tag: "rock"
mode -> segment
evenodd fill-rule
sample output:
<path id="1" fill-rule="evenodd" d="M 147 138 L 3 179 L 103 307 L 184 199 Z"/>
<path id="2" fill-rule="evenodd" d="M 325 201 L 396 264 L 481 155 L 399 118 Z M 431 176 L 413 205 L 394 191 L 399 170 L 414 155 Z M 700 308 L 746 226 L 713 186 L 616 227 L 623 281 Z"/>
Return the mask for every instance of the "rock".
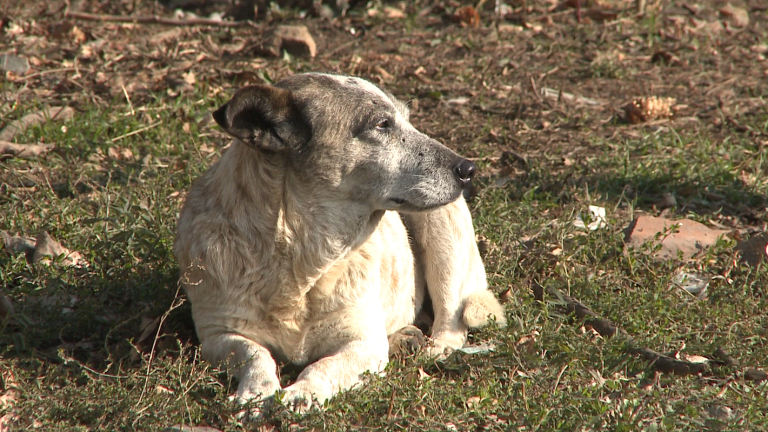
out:
<path id="1" fill-rule="evenodd" d="M 18 75 L 21 75 L 28 71 L 30 67 L 29 61 L 26 58 L 11 54 L 4 54 L 0 56 L 0 70 L 5 71 L 12 72 Z"/>
<path id="2" fill-rule="evenodd" d="M 735 250 L 741 253 L 741 260 L 754 267 L 756 267 L 768 254 L 768 233 L 762 233 L 753 236 L 747 240 L 741 241 L 737 244 Z"/>
<path id="3" fill-rule="evenodd" d="M 306 26 L 279 25 L 275 30 L 273 34 L 274 39 L 273 44 L 279 47 L 280 51 L 285 50 L 291 55 L 299 57 L 315 57 L 317 51 L 316 44 L 312 36 Z"/>
<path id="4" fill-rule="evenodd" d="M 746 9 L 733 6 L 730 3 L 720 9 L 719 11 L 722 16 L 727 19 L 731 26 L 741 28 L 748 27 L 750 19 L 748 11 Z"/>
<path id="5" fill-rule="evenodd" d="M 680 225 L 666 236 L 661 235 L 661 249 L 655 255 L 657 259 L 667 260 L 677 258 L 678 251 L 682 252 L 683 258 L 688 259 L 716 243 L 717 239 L 727 231 L 713 230 L 700 223 L 688 219 L 672 220 L 648 216 L 639 216 L 625 230 L 625 242 L 628 247 L 639 248 L 642 244 L 654 240 L 657 234 L 662 233 L 675 225 Z"/>
<path id="6" fill-rule="evenodd" d="M 656 204 L 657 208 L 660 209 L 673 208 L 677 206 L 677 202 L 675 196 L 670 193 L 663 193 L 661 198 Z"/>

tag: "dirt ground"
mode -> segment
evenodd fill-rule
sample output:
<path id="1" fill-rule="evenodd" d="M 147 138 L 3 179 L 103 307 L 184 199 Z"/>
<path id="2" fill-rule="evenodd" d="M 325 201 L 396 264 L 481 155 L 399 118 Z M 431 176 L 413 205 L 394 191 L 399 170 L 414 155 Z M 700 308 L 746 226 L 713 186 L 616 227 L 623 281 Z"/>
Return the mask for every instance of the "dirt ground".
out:
<path id="1" fill-rule="evenodd" d="M 597 137 L 612 142 L 639 137 L 641 128 L 706 131 L 714 140 L 722 140 L 732 131 L 763 144 L 767 141 L 743 120 L 764 111 L 768 74 L 765 4 L 751 0 L 734 7 L 718 2 L 648 2 L 640 13 L 636 1 L 544 1 L 484 2 L 476 18 L 475 9 L 461 2 L 353 2 L 342 17 L 336 4 L 313 7 L 301 2 L 273 2 L 271 6 L 251 2 L 197 1 L 164 3 L 169 6 L 188 5 L 175 11 L 156 2 L 139 1 L 99 2 L 23 2 L 10 0 L 0 10 L 2 51 L 27 57 L 32 69 L 19 76 L 8 72 L 6 79 L 25 84 L 17 91 L 2 93 L 1 117 L 11 116 L 15 107 L 32 102 L 43 104 L 109 104 L 116 98 L 125 98 L 138 107 L 150 95 L 165 92 L 172 97 L 201 84 L 211 97 L 243 85 L 276 81 L 290 74 L 305 71 L 329 71 L 366 77 L 412 103 L 413 123 L 468 156 L 498 160 L 505 152 L 533 160 L 559 159 L 564 169 L 608 148 L 593 145 Z M 277 24 L 306 24 L 317 45 L 316 58 L 273 57 L 263 49 Z M 113 22 L 105 15 L 189 20 L 195 12 L 255 19 L 235 22 L 236 27 Z M 673 118 L 663 115 L 637 125 L 624 108 L 636 98 L 658 96 Z M 754 209 L 733 209 L 746 224 L 760 220 Z M 87 20 L 66 15 L 80 11 L 102 16 Z M 198 121 L 204 113 L 183 112 L 181 120 Z M 514 174 L 514 168 L 499 166 L 504 175 Z M 306 9 L 276 7 L 277 3 Z"/>

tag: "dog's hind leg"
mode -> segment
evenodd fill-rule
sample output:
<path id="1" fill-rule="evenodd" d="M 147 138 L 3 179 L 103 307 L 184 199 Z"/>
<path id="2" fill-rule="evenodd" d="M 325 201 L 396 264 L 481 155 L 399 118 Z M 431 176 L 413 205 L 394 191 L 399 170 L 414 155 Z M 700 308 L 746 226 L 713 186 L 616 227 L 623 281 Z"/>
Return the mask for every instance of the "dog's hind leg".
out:
<path id="1" fill-rule="evenodd" d="M 239 379 L 239 383 L 236 398 L 239 403 L 246 403 L 251 400 L 261 400 L 271 397 L 281 389 L 277 373 L 277 366 L 269 351 L 264 347 L 251 340 L 239 335 L 231 333 L 226 333 L 202 341 L 202 357 L 213 363 L 223 365 Z"/>
<path id="2" fill-rule="evenodd" d="M 503 309 L 491 292 L 487 290 L 487 282 L 484 268 L 477 246 L 470 212 L 464 199 L 460 198 L 453 203 L 429 212 L 403 214 L 403 219 L 412 236 L 414 253 L 422 268 L 431 300 L 435 316 L 432 332 L 433 344 L 429 352 L 434 355 L 441 355 L 447 349 L 460 348 L 465 343 L 468 326 L 475 327 L 487 324 L 489 315 L 494 315 L 497 323 L 502 325 L 506 323 Z"/>

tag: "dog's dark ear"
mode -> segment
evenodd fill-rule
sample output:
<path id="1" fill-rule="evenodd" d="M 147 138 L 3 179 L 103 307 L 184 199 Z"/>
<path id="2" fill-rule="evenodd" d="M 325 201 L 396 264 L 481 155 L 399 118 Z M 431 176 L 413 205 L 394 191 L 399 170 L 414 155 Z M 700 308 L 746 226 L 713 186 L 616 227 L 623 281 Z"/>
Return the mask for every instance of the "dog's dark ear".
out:
<path id="1" fill-rule="evenodd" d="M 256 148 L 273 151 L 296 149 L 310 139 L 311 130 L 298 109 L 290 91 L 272 86 L 259 85 L 246 87 L 238 91 L 229 102 L 225 104 L 213 113 L 214 120 L 229 134 Z"/>

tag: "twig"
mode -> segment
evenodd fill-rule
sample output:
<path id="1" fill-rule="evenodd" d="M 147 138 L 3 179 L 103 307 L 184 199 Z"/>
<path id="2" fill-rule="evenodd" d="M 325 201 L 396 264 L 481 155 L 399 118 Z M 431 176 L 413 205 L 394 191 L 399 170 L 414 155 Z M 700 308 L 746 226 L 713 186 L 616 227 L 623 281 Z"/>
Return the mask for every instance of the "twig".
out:
<path id="1" fill-rule="evenodd" d="M 171 305 L 164 313 L 161 317 L 150 352 L 150 356 L 147 363 L 146 378 L 138 401 L 135 406 L 138 407 L 141 403 L 146 393 L 149 380 L 151 367 L 154 357 L 157 341 L 160 336 L 164 322 L 173 310 L 184 304 L 184 298 L 177 302 L 181 288 L 181 284 L 180 281 L 177 285 L 177 289 Z"/>
<path id="2" fill-rule="evenodd" d="M 341 51 L 357 43 L 359 39 L 352 39 L 354 40 L 345 43 L 324 54 L 322 58 L 329 58 L 340 51 Z"/>
<path id="3" fill-rule="evenodd" d="M 132 104 L 130 97 L 124 85 L 121 85 L 122 90 L 127 101 L 129 105 L 132 117 L 133 116 L 135 116 L 135 111 Z"/>
<path id="4" fill-rule="evenodd" d="M 143 128 L 132 131 L 112 139 L 111 138 L 111 142 L 115 142 L 130 136 L 140 133 L 144 132 L 159 125 L 163 123 L 163 121 L 162 120 L 147 126 Z"/>
<path id="5" fill-rule="evenodd" d="M 108 378 L 121 379 L 127 379 L 131 376 L 116 375 L 99 372 L 83 364 L 77 360 L 69 356 L 65 355 L 63 349 L 58 349 L 58 355 L 64 362 L 64 364 L 73 363 L 77 365 L 88 372 L 95 375 Z"/>
<path id="6" fill-rule="evenodd" d="M 546 293 L 543 287 L 538 286 L 534 288 L 534 298 L 543 302 L 545 293 L 552 298 L 562 301 L 567 312 L 575 314 L 577 318 L 584 320 L 584 324 L 592 328 L 602 336 L 608 338 L 618 334 L 626 339 L 628 353 L 641 356 L 650 362 L 653 369 L 666 373 L 673 373 L 679 375 L 690 375 L 709 372 L 709 367 L 707 363 L 700 363 L 681 360 L 659 353 L 649 348 L 640 346 L 626 331 L 617 327 L 608 320 L 602 318 L 573 297 L 563 294 L 551 287 L 547 288 Z"/>
<path id="7" fill-rule="evenodd" d="M 251 26 L 252 24 L 246 21 L 222 21 L 204 18 L 178 19 L 164 18 L 156 16 L 129 16 L 101 15 L 78 12 L 67 12 L 64 17 L 75 19 L 91 21 L 103 21 L 148 24 L 157 24 L 179 26 L 190 26 L 201 25 L 225 27 L 238 27 Z"/>
<path id="8" fill-rule="evenodd" d="M 42 71 L 19 77 L 19 79 L 27 80 L 33 78 L 44 75 L 52 73 L 65 72 L 70 72 L 75 71 L 75 68 L 56 68 L 58 69 L 54 69 L 46 70 Z"/>

